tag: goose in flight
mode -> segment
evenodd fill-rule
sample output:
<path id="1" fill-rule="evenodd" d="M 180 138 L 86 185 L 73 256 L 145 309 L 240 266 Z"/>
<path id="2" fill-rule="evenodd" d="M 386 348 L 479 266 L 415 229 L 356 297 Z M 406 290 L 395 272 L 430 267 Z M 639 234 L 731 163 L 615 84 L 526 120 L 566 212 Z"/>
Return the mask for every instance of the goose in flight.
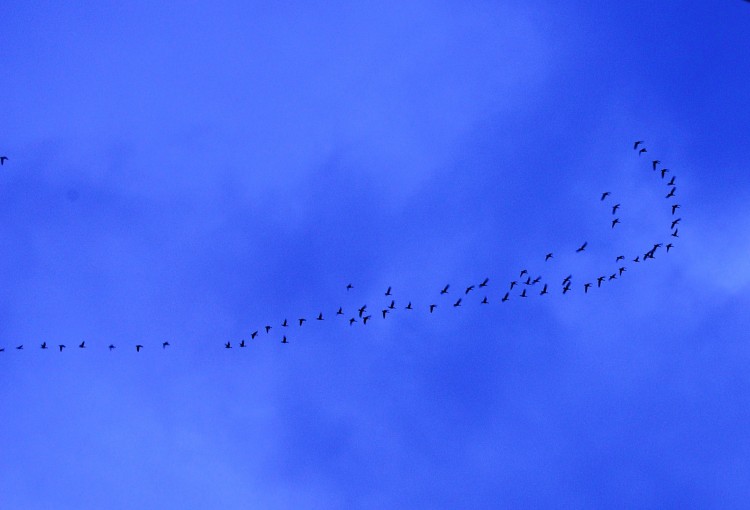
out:
<path id="1" fill-rule="evenodd" d="M 601 198 L 600 200 L 603 201 L 607 198 L 606 197 L 610 195 L 612 193 L 608 191 L 602 193 Z"/>
<path id="2" fill-rule="evenodd" d="M 681 221 L 681 218 L 678 218 L 672 221 L 670 229 L 674 229 L 677 224 Z"/>
<path id="3" fill-rule="evenodd" d="M 85 348 L 85 341 L 83 341 L 79 344 L 79 348 Z"/>
<path id="4" fill-rule="evenodd" d="M 486 287 L 489 281 L 489 278 L 485 278 L 479 285 L 480 288 Z"/>
<path id="5" fill-rule="evenodd" d="M 612 214 L 614 215 L 616 212 L 621 206 L 621 204 L 617 203 L 619 204 L 615 204 L 612 208 Z"/>
<path id="6" fill-rule="evenodd" d="M 529 272 L 525 269 L 523 269 L 520 273 L 519 278 L 521 278 L 526 274 Z"/>
<path id="7" fill-rule="evenodd" d="M 19 350 L 23 350 L 23 344 L 16 346 L 16 349 Z"/>
<path id="8" fill-rule="evenodd" d="M 316 319 L 317 320 L 321 321 L 324 320 L 323 315 L 323 314 L 321 311 Z"/>
<path id="9" fill-rule="evenodd" d="M 588 243 L 586 240 L 576 251 L 576 253 L 578 253 L 583 252 L 586 248 Z"/>
<path id="10" fill-rule="evenodd" d="M 391 296 L 391 291 L 392 287 L 390 285 L 385 293 L 385 296 Z"/>
<path id="11" fill-rule="evenodd" d="M 618 269 L 619 275 L 622 276 L 623 272 L 625 272 L 627 270 L 626 267 L 623 266 Z"/>
<path id="12" fill-rule="evenodd" d="M 638 263 L 640 262 L 640 255 L 638 255 L 634 260 L 633 258 L 633 262 Z"/>
<path id="13" fill-rule="evenodd" d="M 429 308 L 430 313 L 434 313 L 433 312 L 437 305 L 435 304 L 431 304 L 430 303 Z"/>
<path id="14" fill-rule="evenodd" d="M 570 283 L 569 283 L 563 288 L 562 293 L 565 294 L 569 291 L 571 290 Z"/>
<path id="15" fill-rule="evenodd" d="M 562 281 L 562 285 L 564 285 L 569 284 L 572 278 L 572 274 L 570 275 L 569 275 Z"/>
<path id="16" fill-rule="evenodd" d="M 680 205 L 678 204 L 674 204 L 670 207 L 672 207 L 672 215 L 674 215 L 676 210 L 680 208 Z"/>
<path id="17" fill-rule="evenodd" d="M 614 228 L 616 224 L 619 224 L 620 222 L 619 218 L 616 218 L 612 221 L 611 228 Z"/>
<path id="18" fill-rule="evenodd" d="M 590 283 L 585 283 L 584 286 L 584 292 L 587 293 L 592 284 Z"/>
<path id="19" fill-rule="evenodd" d="M 544 295 L 548 293 L 548 284 L 545 283 L 541 292 L 540 291 L 540 295 Z"/>
<path id="20" fill-rule="evenodd" d="M 516 281 L 511 281 L 510 284 L 510 290 L 511 290 L 519 283 Z"/>
<path id="21" fill-rule="evenodd" d="M 678 229 L 675 229 L 673 233 L 672 232 L 671 236 L 676 238 L 679 237 L 678 234 Z"/>
<path id="22" fill-rule="evenodd" d="M 502 299 L 501 300 L 502 302 L 506 302 L 509 298 L 509 292 L 506 292 Z"/>
<path id="23" fill-rule="evenodd" d="M 672 245 L 674 244 L 670 243 L 666 245 L 666 248 L 665 246 L 667 252 L 669 252 L 669 250 L 674 246 Z M 747 0 L 749 1 L 750 1 L 750 0 Z"/>
<path id="24" fill-rule="evenodd" d="M 624 260 L 625 257 L 621 255 L 616 257 L 616 261 L 615 261 L 616 263 L 620 261 L 620 260 Z"/>
<path id="25" fill-rule="evenodd" d="M 673 175 L 671 179 L 667 184 L 667 186 L 674 186 L 676 177 L 674 176 Z"/>
<path id="26" fill-rule="evenodd" d="M 258 335 L 258 331 L 257 330 L 251 333 L 251 339 L 253 339 Z"/>
<path id="27" fill-rule="evenodd" d="M 140 351 L 143 347 L 143 345 L 137 344 L 136 347 L 136 351 L 139 352 L 140 352 Z"/>
<path id="28" fill-rule="evenodd" d="M 661 162 L 660 160 L 653 160 L 652 163 L 652 170 L 654 170 L 655 171 L 658 164 L 662 163 Z"/>
<path id="29" fill-rule="evenodd" d="M 41 349 L 47 349 L 47 345 L 46 341 L 41 344 Z"/>
<path id="30" fill-rule="evenodd" d="M 547 253 L 545 257 L 545 262 L 552 258 L 553 258 L 553 253 L 549 252 L 551 253 Z"/>
<path id="31" fill-rule="evenodd" d="M 405 309 L 410 310 L 414 309 L 412 308 L 412 304 L 410 301 L 405 308 Z"/>
<path id="32" fill-rule="evenodd" d="M 9 159 L 8 158 L 7 156 L 0 156 L 0 165 L 4 165 L 5 161 Z"/>
<path id="33" fill-rule="evenodd" d="M 605 276 L 601 276 L 597 278 L 597 286 L 598 288 L 601 287 L 602 282 L 607 278 Z"/>
<path id="34" fill-rule="evenodd" d="M 635 142 L 633 148 L 635 150 L 637 150 L 639 145 L 645 142 L 643 140 L 639 140 Z"/>
<path id="35" fill-rule="evenodd" d="M 609 279 L 610 281 L 616 279 L 617 279 L 617 275 L 615 274 L 611 274 L 613 275 L 610 275 Z"/>
<path id="36" fill-rule="evenodd" d="M 246 345 L 244 338 L 240 343 L 239 346 L 240 348 L 244 348 Z"/>
<path id="37" fill-rule="evenodd" d="M 350 318 L 349 323 L 350 327 L 353 323 L 356 323 L 357 322 L 355 318 Z"/>
<path id="38" fill-rule="evenodd" d="M 447 294 L 450 285 L 448 283 L 440 292 L 441 296 L 443 294 Z"/>
<path id="39" fill-rule="evenodd" d="M 352 284 L 350 283 L 346 286 L 346 290 L 348 291 L 354 288 Z"/>
<path id="40" fill-rule="evenodd" d="M 288 343 L 287 338 L 284 334 L 281 342 L 281 343 L 285 343 L 284 344 Z"/>
<path id="41" fill-rule="evenodd" d="M 229 349 L 233 348 L 231 346 L 231 341 L 230 343 L 229 341 L 224 344 L 225 349 Z"/>
<path id="42" fill-rule="evenodd" d="M 58 344 L 59 350 L 59 352 L 62 352 L 65 347 L 66 349 L 66 345 L 62 344 L 60 344 L 59 346 Z"/>
<path id="43" fill-rule="evenodd" d="M 271 331 L 269 330 L 272 329 L 272 326 L 268 325 L 266 327 L 265 325 L 265 330 L 267 334 Z"/>
<path id="44" fill-rule="evenodd" d="M 476 287 L 473 285 L 471 285 L 467 287 L 465 291 L 465 295 L 467 295 L 470 291 L 474 289 Z"/>
<path id="45" fill-rule="evenodd" d="M 664 197 L 667 198 L 667 199 L 672 197 L 675 196 L 676 188 L 677 187 L 672 187 L 672 188 L 669 193 Z"/>
<path id="46" fill-rule="evenodd" d="M 642 148 L 643 149 L 640 149 L 638 154 L 639 154 L 640 157 L 642 154 L 647 152 L 646 148 Z"/>
<path id="47" fill-rule="evenodd" d="M 531 281 L 531 285 L 534 285 L 540 282 L 542 277 L 540 275 L 533 280 Z"/>
<path id="48" fill-rule="evenodd" d="M 109 351 L 111 352 L 112 350 L 116 348 L 116 346 L 112 344 L 111 343 L 108 347 Z"/>
<path id="49" fill-rule="evenodd" d="M 526 289 L 523 289 L 520 295 L 518 296 L 525 298 L 527 297 L 526 293 Z"/>
<path id="50" fill-rule="evenodd" d="M 666 176 L 664 175 L 669 172 L 669 169 L 667 168 L 662 168 L 661 171 L 661 177 L 662 179 Z"/>
<path id="51" fill-rule="evenodd" d="M 458 307 L 461 306 L 462 298 L 459 298 L 453 305 L 454 307 Z"/>
<path id="52" fill-rule="evenodd" d="M 298 319 L 299 323 L 300 328 L 306 320 L 305 318 L 300 318 Z"/>
<path id="53" fill-rule="evenodd" d="M 363 325 L 366 325 L 367 321 L 371 318 L 371 315 L 368 315 L 363 317 Z"/>
<path id="54" fill-rule="evenodd" d="M 383 309 L 382 311 L 382 315 L 383 319 L 385 319 L 387 314 L 389 313 L 389 310 L 387 309 Z"/>
<path id="55" fill-rule="evenodd" d="M 169 342 L 168 341 L 164 341 L 162 344 L 162 348 L 165 349 L 166 349 L 166 347 L 170 346 Z M 244 340 L 242 342 L 244 345 Z"/>
<path id="56" fill-rule="evenodd" d="M 340 306 L 336 314 L 337 315 L 343 315 L 343 308 L 341 307 Z"/>
<path id="57" fill-rule="evenodd" d="M 388 307 L 388 308 L 392 310 L 395 309 L 395 300 L 392 300 Z"/>
<path id="58" fill-rule="evenodd" d="M 285 318 L 282 324 L 280 325 L 283 327 L 288 327 L 288 322 L 286 318 Z"/>
<path id="59" fill-rule="evenodd" d="M 484 297 L 480 304 L 488 304 L 488 300 L 487 296 L 484 296 Z"/>

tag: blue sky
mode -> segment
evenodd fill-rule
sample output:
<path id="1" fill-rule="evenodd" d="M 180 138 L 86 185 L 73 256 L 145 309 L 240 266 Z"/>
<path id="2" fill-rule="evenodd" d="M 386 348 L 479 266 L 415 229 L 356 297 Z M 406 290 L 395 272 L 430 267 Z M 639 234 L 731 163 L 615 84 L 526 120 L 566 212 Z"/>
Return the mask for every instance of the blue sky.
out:
<path id="1" fill-rule="evenodd" d="M 0 38 L 0 153 L 10 158 L 0 169 L 0 463 L 0 506 L 11 509 L 156 508 L 742 508 L 750 497 L 749 375 L 750 201 L 750 103 L 747 99 L 749 4 L 726 2 L 328 2 L 322 3 L 178 2 L 166 7 L 149 2 L 3 2 Z M 655 157 L 676 177 L 680 239 L 670 238 L 667 187 L 649 166 Z M 522 268 L 545 279 L 549 295 L 500 300 Z M 624 276 L 584 295 L 583 283 L 617 270 L 619 254 L 628 255 Z M 657 241 L 676 245 L 647 263 L 629 262 Z M 374 319 L 365 326 L 346 322 L 365 302 Z M 466 295 L 460 309 L 451 306 L 467 286 L 488 277 L 489 286 Z M 382 320 L 389 285 L 399 308 Z M 622 203 L 618 228 L 610 228 L 612 204 Z M 559 280 L 573 273 L 573 290 L 563 297 Z M 639 158 L 631 145 L 641 138 L 650 152 Z M 250 332 L 272 324 L 274 328 L 250 341 Z M 38 346 L 67 344 L 63 353 Z"/>

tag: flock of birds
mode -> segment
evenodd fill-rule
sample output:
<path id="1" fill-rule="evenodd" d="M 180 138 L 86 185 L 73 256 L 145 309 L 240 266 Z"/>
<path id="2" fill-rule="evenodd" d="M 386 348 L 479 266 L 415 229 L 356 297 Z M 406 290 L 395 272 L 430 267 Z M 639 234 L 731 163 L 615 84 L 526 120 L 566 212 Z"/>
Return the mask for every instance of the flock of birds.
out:
<path id="1" fill-rule="evenodd" d="M 478 294 L 490 285 L 490 278 L 486 277 L 480 283 L 472 283 L 461 289 L 455 302 L 451 299 L 446 303 L 446 296 L 452 292 L 451 284 L 446 284 L 436 292 L 436 300 L 428 304 L 416 306 L 410 301 L 397 307 L 393 294 L 393 289 L 390 285 L 385 291 L 386 303 L 374 311 L 367 304 L 345 311 L 343 306 L 339 306 L 335 312 L 331 311 L 333 318 L 351 326 L 358 324 L 365 326 L 375 316 L 383 319 L 400 309 L 410 312 L 420 309 L 431 314 L 439 307 L 447 306 L 455 308 L 461 307 L 470 295 Z M 654 258 L 661 248 L 667 254 L 674 248 L 674 244 L 679 237 L 679 225 L 682 219 L 676 216 L 681 206 L 676 201 L 676 176 L 667 168 L 662 166 L 660 160 L 655 159 L 651 161 L 651 168 L 666 184 L 668 191 L 664 197 L 671 212 L 669 241 L 655 243 L 644 251 L 627 258 L 623 254 L 615 257 L 616 269 L 579 284 L 585 295 L 592 289 L 599 288 L 605 283 L 621 278 L 628 269 L 628 263 L 642 263 Z M 506 287 L 498 293 L 500 303 L 505 303 L 512 299 L 525 299 L 533 295 L 544 296 L 554 291 L 555 282 L 544 281 L 542 276 L 533 277 L 526 269 L 522 269 L 516 278 L 508 282 Z M 270 335 L 275 325 L 265 324 L 264 326 L 251 332 L 249 342 L 244 339 L 234 344 L 230 341 L 224 342 L 223 349 L 245 348 L 264 331 L 263 336 Z M 287 334 L 290 328 L 301 328 L 309 320 L 305 317 L 300 317 L 291 322 L 286 318 L 277 325 L 282 329 L 281 344 L 290 343 Z M 611 213 L 610 228 L 613 229 L 622 223 L 618 214 L 621 207 L 620 202 L 607 206 Z M 569 274 L 559 283 L 558 292 L 565 295 L 573 290 L 573 275 Z M 633 149 L 641 157 L 648 152 L 643 140 L 634 141 Z M 580 254 L 586 251 L 589 242 L 585 241 L 575 249 L 575 253 Z M 611 201 L 611 192 L 605 190 L 600 197 L 600 202 Z M 311 321 L 323 321 L 330 318 L 321 311 Z M 490 304 L 490 299 L 485 293 L 478 302 L 481 306 Z M 544 257 L 545 264 L 556 257 L 554 252 L 547 252 Z M 144 349 L 144 344 L 136 344 L 134 347 L 137 353 Z M 56 348 L 62 353 L 68 346 L 59 343 Z M 39 347 L 43 350 L 51 348 L 45 340 Z M 79 349 L 87 349 L 86 341 L 82 341 L 78 346 Z M 167 340 L 161 343 L 162 350 L 171 345 Z M 105 347 L 111 351 L 117 349 L 117 345 L 110 344 Z M 15 345 L 15 350 L 20 351 L 24 350 L 24 344 Z M 0 155 L 0 164 L 4 164 L 9 158 Z M 347 293 L 355 288 L 350 282 L 346 287 Z M 0 346 L 0 353 L 5 352 L 5 347 Z"/>

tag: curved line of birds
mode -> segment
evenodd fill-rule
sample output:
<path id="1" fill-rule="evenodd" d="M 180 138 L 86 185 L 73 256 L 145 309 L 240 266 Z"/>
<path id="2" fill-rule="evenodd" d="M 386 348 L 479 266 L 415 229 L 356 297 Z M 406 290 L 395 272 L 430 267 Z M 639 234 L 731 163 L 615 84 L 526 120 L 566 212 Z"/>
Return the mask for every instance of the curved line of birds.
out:
<path id="1" fill-rule="evenodd" d="M 674 241 L 655 243 L 644 252 L 626 260 L 624 255 L 615 256 L 615 263 L 619 265 L 613 273 L 602 275 L 583 283 L 582 288 L 585 295 L 592 289 L 598 289 L 605 283 L 620 279 L 628 269 L 626 263 L 642 263 L 655 258 L 658 250 L 663 249 L 666 254 L 674 247 Z M 550 282 L 543 282 L 543 276 L 532 277 L 526 269 L 522 269 L 517 278 L 510 281 L 500 300 L 500 304 L 516 298 L 525 299 L 534 294 L 544 296 L 553 291 Z M 356 324 L 366 325 L 375 315 L 385 319 L 398 309 L 390 285 L 383 295 L 391 301 L 375 313 L 368 309 L 368 303 L 356 308 L 350 313 L 345 312 L 343 306 L 339 306 L 333 316 L 343 319 L 350 327 Z M 665 200 L 676 199 L 676 177 L 669 168 L 663 167 L 660 160 L 654 158 L 651 162 L 651 168 L 666 184 L 670 191 L 664 196 Z M 464 288 L 456 301 L 447 305 L 457 308 L 462 306 L 469 295 L 489 286 L 491 278 L 487 277 L 482 282 L 470 284 Z M 670 237 L 676 240 L 679 236 L 679 225 L 683 218 L 675 217 L 681 205 L 673 201 L 668 205 L 671 211 L 670 226 Z M 621 222 L 618 213 L 621 207 L 621 203 L 613 203 L 611 209 L 610 229 L 615 229 Z M 573 290 L 573 275 L 571 274 L 562 279 L 558 291 L 565 295 Z M 301 317 L 291 323 L 286 317 L 279 325 L 286 330 L 295 323 L 300 328 L 309 320 L 305 317 Z M 250 333 L 250 340 L 254 340 L 264 331 L 268 336 L 273 328 L 272 324 L 267 324 L 261 328 Z M 634 141 L 633 148 L 640 157 L 648 152 L 643 140 Z M 445 303 L 434 302 L 422 308 L 431 314 Z M 451 284 L 447 284 L 439 290 L 439 297 L 450 294 Z M 589 244 L 585 240 L 574 252 L 578 254 L 584 253 Z M 611 192 L 605 190 L 600 197 L 600 201 L 604 202 L 611 198 Z M 402 310 L 409 311 L 418 310 L 409 300 Z M 235 345 L 240 348 L 245 348 L 250 344 L 244 338 Z M 554 258 L 554 252 L 547 252 L 544 257 L 545 264 Z M 485 305 L 490 303 L 488 296 L 484 295 L 478 304 Z M 234 348 L 231 340 L 223 343 L 224 350 Z M 322 310 L 312 321 L 325 321 Z M 54 347 L 45 341 L 39 347 L 44 350 Z M 68 347 L 64 344 L 57 344 L 57 349 L 61 353 Z M 289 341 L 286 334 L 282 334 L 281 343 L 286 345 Z M 144 349 L 144 344 L 136 344 L 134 349 L 138 352 Z M 167 340 L 160 343 L 163 350 L 171 345 Z M 346 292 L 353 291 L 354 285 L 350 283 L 346 285 Z M 86 341 L 77 344 L 79 349 L 87 348 Z M 24 344 L 16 345 L 15 350 L 20 351 L 24 350 Z M 110 351 L 117 349 L 116 345 L 110 344 L 106 347 Z M 0 156 L 0 165 L 9 159 L 5 156 Z M 5 352 L 5 347 L 0 346 L 0 353 Z"/>

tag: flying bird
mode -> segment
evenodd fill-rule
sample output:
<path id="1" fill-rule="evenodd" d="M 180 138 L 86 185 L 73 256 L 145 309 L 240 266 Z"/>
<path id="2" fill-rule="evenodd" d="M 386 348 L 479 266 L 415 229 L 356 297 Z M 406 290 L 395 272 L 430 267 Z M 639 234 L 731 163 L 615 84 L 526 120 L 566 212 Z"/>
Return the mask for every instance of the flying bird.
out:
<path id="1" fill-rule="evenodd" d="M 18 346 L 15 348 L 18 350 L 23 350 L 23 344 L 22 344 Z"/>
<path id="2" fill-rule="evenodd" d="M 645 142 L 643 140 L 639 140 L 634 143 L 633 149 L 636 150 L 637 150 L 639 145 Z"/>
<path id="3" fill-rule="evenodd" d="M 562 285 L 564 285 L 570 283 L 572 276 L 573 275 L 569 275 L 562 281 Z"/>
<path id="4" fill-rule="evenodd" d="M 639 263 L 640 261 L 640 256 L 636 256 L 635 260 L 634 258 L 633 261 L 634 262 Z"/>
<path id="5" fill-rule="evenodd" d="M 553 258 L 553 253 L 547 253 L 545 257 L 545 262 L 552 258 Z"/>
<path id="6" fill-rule="evenodd" d="M 656 170 L 657 165 L 661 163 L 661 161 L 659 160 L 653 160 L 652 163 L 652 169 L 655 170 Z"/>
<path id="7" fill-rule="evenodd" d="M 116 346 L 112 344 L 111 343 L 108 347 L 109 350 L 111 351 L 116 348 Z"/>
<path id="8" fill-rule="evenodd" d="M 674 196 L 676 191 L 676 187 L 672 187 L 672 188 L 669 193 L 664 197 L 666 198 L 670 198 Z"/>
<path id="9" fill-rule="evenodd" d="M 602 201 L 606 199 L 606 197 L 610 195 L 612 193 L 608 191 L 602 193 L 601 198 L 600 200 Z"/>
<path id="10" fill-rule="evenodd" d="M 441 296 L 443 294 L 447 294 L 450 285 L 448 283 L 440 292 Z"/>
<path id="11" fill-rule="evenodd" d="M 305 318 L 300 318 L 298 319 L 299 323 L 300 328 L 306 320 Z"/>
<path id="12" fill-rule="evenodd" d="M 666 176 L 664 175 L 669 172 L 669 169 L 666 168 L 662 168 L 661 171 L 661 177 L 662 179 Z"/>
<path id="13" fill-rule="evenodd" d="M 352 284 L 350 283 L 346 286 L 346 290 L 349 291 L 349 290 L 354 288 Z"/>
<path id="14" fill-rule="evenodd" d="M 672 221 L 670 229 L 674 229 L 677 224 L 681 221 L 681 218 L 678 218 L 673 221 Z"/>
<path id="15" fill-rule="evenodd" d="M 65 347 L 66 349 L 66 345 L 62 344 L 61 344 L 59 345 L 58 345 L 60 353 L 61 352 L 62 352 Z"/>
<path id="16" fill-rule="evenodd" d="M 615 274 L 611 274 L 613 275 L 610 275 L 609 279 L 610 281 L 616 279 L 617 277 L 617 275 Z"/>
<path id="17" fill-rule="evenodd" d="M 506 302 L 509 298 L 509 292 L 506 292 L 501 301 L 504 302 Z"/>
<path id="18" fill-rule="evenodd" d="M 316 319 L 317 320 L 321 321 L 324 320 L 323 315 L 323 314 L 321 311 Z"/>
<path id="19" fill-rule="evenodd" d="M 619 262 L 620 260 L 624 260 L 625 257 L 621 255 L 616 257 L 616 262 Z"/>
<path id="20" fill-rule="evenodd" d="M 523 269 L 520 273 L 519 278 L 521 278 L 525 275 L 523 274 L 527 274 L 529 272 L 525 269 Z"/>
<path id="21" fill-rule="evenodd" d="M 41 349 L 47 349 L 47 345 L 46 341 L 41 344 Z"/>
<path id="22" fill-rule="evenodd" d="M 621 204 L 617 203 L 619 204 L 615 204 L 612 208 L 612 214 L 615 214 L 618 209 L 620 208 Z"/>
<path id="23" fill-rule="evenodd" d="M 584 292 L 587 293 L 589 288 L 590 288 L 592 284 L 590 283 L 585 283 L 584 286 Z"/>
<path id="24" fill-rule="evenodd" d="M 460 298 L 452 305 L 455 307 L 459 307 L 461 305 L 462 299 Z"/>
<path id="25" fill-rule="evenodd" d="M 486 287 L 489 281 L 489 278 L 485 278 L 482 283 L 479 284 L 480 289 L 481 288 Z"/>
<path id="26" fill-rule="evenodd" d="M 336 315 L 343 315 L 343 311 L 342 307 L 339 307 L 338 311 L 337 311 Z"/>
<path id="27" fill-rule="evenodd" d="M 257 336 L 258 332 L 257 330 L 251 333 L 251 339 L 253 339 Z"/>
<path id="28" fill-rule="evenodd" d="M 288 327 L 288 324 L 287 319 L 284 319 L 283 323 L 280 325 L 283 327 Z"/>
<path id="29" fill-rule="evenodd" d="M 671 236 L 676 238 L 679 237 L 678 234 L 678 229 L 675 229 L 673 233 L 672 232 Z"/>
<path id="30" fill-rule="evenodd" d="M 565 294 L 569 291 L 571 290 L 570 283 L 569 283 L 563 288 L 562 293 Z"/>
<path id="31" fill-rule="evenodd" d="M 673 186 L 675 183 L 676 176 L 672 176 L 671 180 L 667 183 L 667 186 Z"/>
<path id="32" fill-rule="evenodd" d="M 395 309 L 395 300 L 392 300 L 388 307 L 388 308 L 392 310 L 393 309 Z"/>
<path id="33" fill-rule="evenodd" d="M 465 295 L 469 293 L 469 292 L 475 288 L 475 286 L 474 285 L 470 285 L 470 286 L 466 288 L 465 293 Z"/>
<path id="34" fill-rule="evenodd" d="M 5 161 L 9 159 L 8 158 L 7 156 L 0 156 L 0 165 L 4 165 Z"/>
<path id="35" fill-rule="evenodd" d="M 672 207 L 672 215 L 674 215 L 676 210 L 680 208 L 680 205 L 678 204 L 674 204 L 670 207 Z"/>
<path id="36" fill-rule="evenodd" d="M 597 287 L 601 287 L 602 282 L 607 278 L 605 276 L 601 276 L 597 278 Z"/>
<path id="37" fill-rule="evenodd" d="M 480 304 L 488 304 L 488 299 L 486 295 L 481 302 Z"/>
<path id="38" fill-rule="evenodd" d="M 642 148 L 643 149 L 640 149 L 638 154 L 640 155 L 638 156 L 642 155 L 642 154 L 647 152 L 646 148 Z"/>
<path id="39" fill-rule="evenodd" d="M 412 308 L 412 304 L 410 301 L 405 308 L 405 309 L 410 310 L 414 309 Z"/>
<path id="40" fill-rule="evenodd" d="M 544 295 L 548 293 L 548 284 L 545 283 L 543 288 L 541 292 L 540 291 L 540 295 Z"/>
<path id="41" fill-rule="evenodd" d="M 390 296 L 391 294 L 391 287 L 390 285 L 385 293 L 385 296 Z"/>
<path id="42" fill-rule="evenodd" d="M 357 322 L 355 318 L 350 318 L 349 323 L 350 327 L 353 323 Z"/>
<path id="43" fill-rule="evenodd" d="M 265 325 L 265 330 L 268 335 L 269 332 L 271 328 L 272 330 L 272 326 L 268 325 L 266 327 Z"/>
<path id="44" fill-rule="evenodd" d="M 162 343 L 162 344 L 163 349 L 167 349 L 165 348 L 171 345 L 168 343 L 170 342 L 166 341 Z M 242 342 L 244 345 L 244 340 Z M 244 346 L 243 344 L 242 346 Z"/>
<path id="45" fill-rule="evenodd" d="M 523 289 L 520 295 L 520 297 L 526 298 L 527 297 L 526 293 L 526 289 Z"/>
<path id="46" fill-rule="evenodd" d="M 140 352 L 140 351 L 143 347 L 144 346 L 139 344 L 137 345 L 136 346 L 136 351 L 139 352 Z"/>
<path id="47" fill-rule="evenodd" d="M 79 344 L 79 348 L 85 348 L 85 341 L 83 341 Z"/>
<path id="48" fill-rule="evenodd" d="M 532 280 L 531 284 L 534 285 L 540 282 L 541 280 L 541 276 L 539 276 Z"/>
<path id="49" fill-rule="evenodd" d="M 583 252 L 586 248 L 588 244 L 586 240 L 576 251 L 578 253 Z"/>
<path id="50" fill-rule="evenodd" d="M 626 267 L 623 266 L 618 269 L 620 277 L 621 275 L 622 277 L 623 272 L 625 272 L 627 270 Z"/>
<path id="51" fill-rule="evenodd" d="M 368 315 L 363 317 L 363 325 L 366 325 L 367 321 L 371 318 L 371 315 Z"/>
<path id="52" fill-rule="evenodd" d="M 619 218 L 615 218 L 612 222 L 611 226 L 612 226 L 613 229 L 617 223 L 618 225 L 620 222 Z"/>
<path id="53" fill-rule="evenodd" d="M 383 309 L 382 311 L 382 315 L 383 319 L 385 319 L 387 314 L 389 313 L 389 310 L 387 309 Z"/>
<path id="54" fill-rule="evenodd" d="M 518 284 L 518 282 L 516 281 L 511 281 L 510 284 L 510 289 L 511 291 L 514 287 L 514 286 Z"/>
<path id="55" fill-rule="evenodd" d="M 246 346 L 244 338 L 240 343 L 239 346 L 240 348 L 244 348 Z"/>
<path id="56" fill-rule="evenodd" d="M 430 304 L 429 309 L 430 313 L 434 313 L 433 312 L 437 305 L 435 304 Z"/>
<path id="57" fill-rule="evenodd" d="M 670 243 L 666 245 L 666 248 L 665 246 L 667 252 L 669 252 L 669 251 L 673 246 L 674 245 Z M 750 0 L 747 0 L 749 1 L 750 1 Z"/>
<path id="58" fill-rule="evenodd" d="M 287 338 L 284 334 L 281 342 L 281 343 L 285 343 L 284 344 L 288 343 Z"/>

